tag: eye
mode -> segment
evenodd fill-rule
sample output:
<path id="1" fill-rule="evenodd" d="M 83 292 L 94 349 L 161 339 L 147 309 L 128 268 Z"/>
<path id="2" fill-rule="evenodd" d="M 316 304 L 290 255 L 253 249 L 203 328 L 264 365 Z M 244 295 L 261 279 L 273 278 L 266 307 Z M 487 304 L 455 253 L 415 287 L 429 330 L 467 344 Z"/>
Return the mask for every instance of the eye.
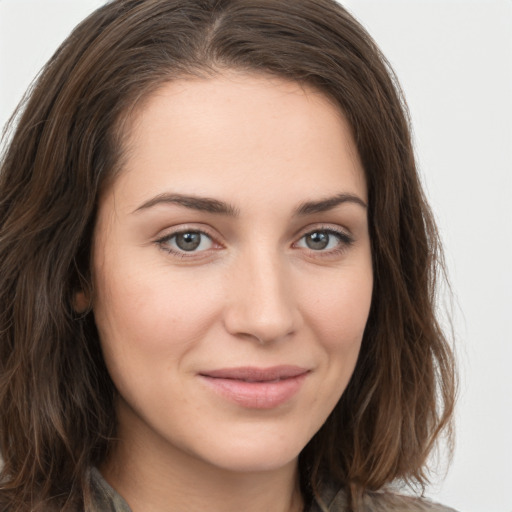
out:
<path id="1" fill-rule="evenodd" d="M 296 247 L 306 248 L 307 249 L 318 252 L 328 252 L 348 246 L 353 242 L 352 238 L 345 233 L 331 229 L 319 229 L 307 233 L 301 237 L 299 241 L 296 243 Z"/>
<path id="2" fill-rule="evenodd" d="M 210 236 L 203 232 L 199 231 L 188 230 L 172 234 L 158 240 L 157 243 L 165 250 L 171 253 L 180 254 L 205 251 L 213 247 L 213 242 Z"/>

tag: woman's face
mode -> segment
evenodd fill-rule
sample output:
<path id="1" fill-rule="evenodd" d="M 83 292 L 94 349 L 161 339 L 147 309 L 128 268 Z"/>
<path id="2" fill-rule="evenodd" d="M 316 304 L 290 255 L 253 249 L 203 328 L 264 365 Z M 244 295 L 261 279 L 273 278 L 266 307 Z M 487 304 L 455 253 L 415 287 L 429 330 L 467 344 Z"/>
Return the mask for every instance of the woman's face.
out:
<path id="1" fill-rule="evenodd" d="M 372 273 L 365 178 L 348 125 L 341 114 L 320 92 L 275 78 L 231 73 L 214 78 L 181 80 L 167 84 L 149 97 L 132 122 L 122 171 L 100 200 L 93 252 L 95 294 L 92 304 L 107 367 L 119 393 L 117 408 L 120 438 L 155 460 L 190 460 L 233 471 L 266 471 L 294 463 L 300 451 L 322 425 L 344 391 L 355 367 L 371 301 Z"/>

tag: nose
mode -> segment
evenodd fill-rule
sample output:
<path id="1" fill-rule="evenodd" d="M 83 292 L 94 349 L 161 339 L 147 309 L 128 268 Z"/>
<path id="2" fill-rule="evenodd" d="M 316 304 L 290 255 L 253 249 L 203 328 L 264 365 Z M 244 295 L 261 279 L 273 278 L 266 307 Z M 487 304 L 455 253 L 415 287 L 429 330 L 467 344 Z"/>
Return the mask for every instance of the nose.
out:
<path id="1" fill-rule="evenodd" d="M 289 270 L 277 254 L 272 256 L 263 251 L 246 258 L 241 258 L 234 266 L 228 285 L 226 307 L 224 313 L 224 319 L 225 327 L 229 333 L 235 336 L 255 340 L 262 344 L 266 344 L 284 339 L 294 334 L 300 324 L 300 318 Z"/>

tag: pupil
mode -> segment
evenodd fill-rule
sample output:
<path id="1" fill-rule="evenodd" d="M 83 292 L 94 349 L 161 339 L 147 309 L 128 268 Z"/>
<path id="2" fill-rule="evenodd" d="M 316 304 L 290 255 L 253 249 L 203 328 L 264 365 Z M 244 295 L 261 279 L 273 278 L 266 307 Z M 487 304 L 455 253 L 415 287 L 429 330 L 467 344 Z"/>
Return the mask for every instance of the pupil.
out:
<path id="1" fill-rule="evenodd" d="M 323 249 L 328 246 L 329 240 L 329 235 L 324 232 L 314 232 L 307 236 L 306 240 L 306 244 L 310 249 L 319 250 Z"/>
<path id="2" fill-rule="evenodd" d="M 193 251 L 199 246 L 201 241 L 201 237 L 200 233 L 194 233 L 188 232 L 190 233 L 181 233 L 176 236 L 176 244 L 181 250 L 188 251 Z"/>

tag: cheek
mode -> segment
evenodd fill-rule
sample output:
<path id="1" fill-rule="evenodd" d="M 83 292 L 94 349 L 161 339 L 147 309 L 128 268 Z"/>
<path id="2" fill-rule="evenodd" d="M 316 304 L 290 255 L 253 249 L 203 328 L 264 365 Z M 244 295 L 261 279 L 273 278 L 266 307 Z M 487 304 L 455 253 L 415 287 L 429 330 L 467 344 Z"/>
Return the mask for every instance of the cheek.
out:
<path id="1" fill-rule="evenodd" d="M 170 362 L 181 357 L 199 342 L 210 328 L 217 314 L 217 308 L 220 303 L 215 294 L 219 293 L 217 285 L 204 278 L 201 282 L 201 289 L 198 291 L 197 281 L 184 273 L 172 272 L 163 265 L 137 265 L 136 261 L 124 262 L 119 258 L 116 265 L 110 265 L 108 274 L 100 271 L 97 282 L 97 297 L 94 308 L 95 318 L 107 363 L 120 360 L 124 367 L 142 364 L 142 362 L 165 360 Z M 194 312 L 192 322 L 190 312 Z"/>
<path id="2" fill-rule="evenodd" d="M 302 290 L 303 317 L 311 335 L 316 342 L 318 361 L 318 381 L 310 407 L 312 424 L 309 430 L 312 434 L 318 430 L 335 407 L 348 385 L 356 365 L 371 303 L 373 283 L 371 265 L 366 265 L 362 268 L 358 267 L 338 269 L 331 275 L 309 281 L 308 294 L 305 286 Z"/>
<path id="3" fill-rule="evenodd" d="M 338 276 L 315 281 L 309 288 L 309 293 L 305 295 L 303 303 L 303 314 L 308 320 L 308 324 L 315 330 L 317 337 L 328 352 L 332 353 L 358 351 L 367 321 L 371 303 L 373 283 L 371 267 L 367 266 L 361 271 L 352 271 L 346 268 Z"/>

